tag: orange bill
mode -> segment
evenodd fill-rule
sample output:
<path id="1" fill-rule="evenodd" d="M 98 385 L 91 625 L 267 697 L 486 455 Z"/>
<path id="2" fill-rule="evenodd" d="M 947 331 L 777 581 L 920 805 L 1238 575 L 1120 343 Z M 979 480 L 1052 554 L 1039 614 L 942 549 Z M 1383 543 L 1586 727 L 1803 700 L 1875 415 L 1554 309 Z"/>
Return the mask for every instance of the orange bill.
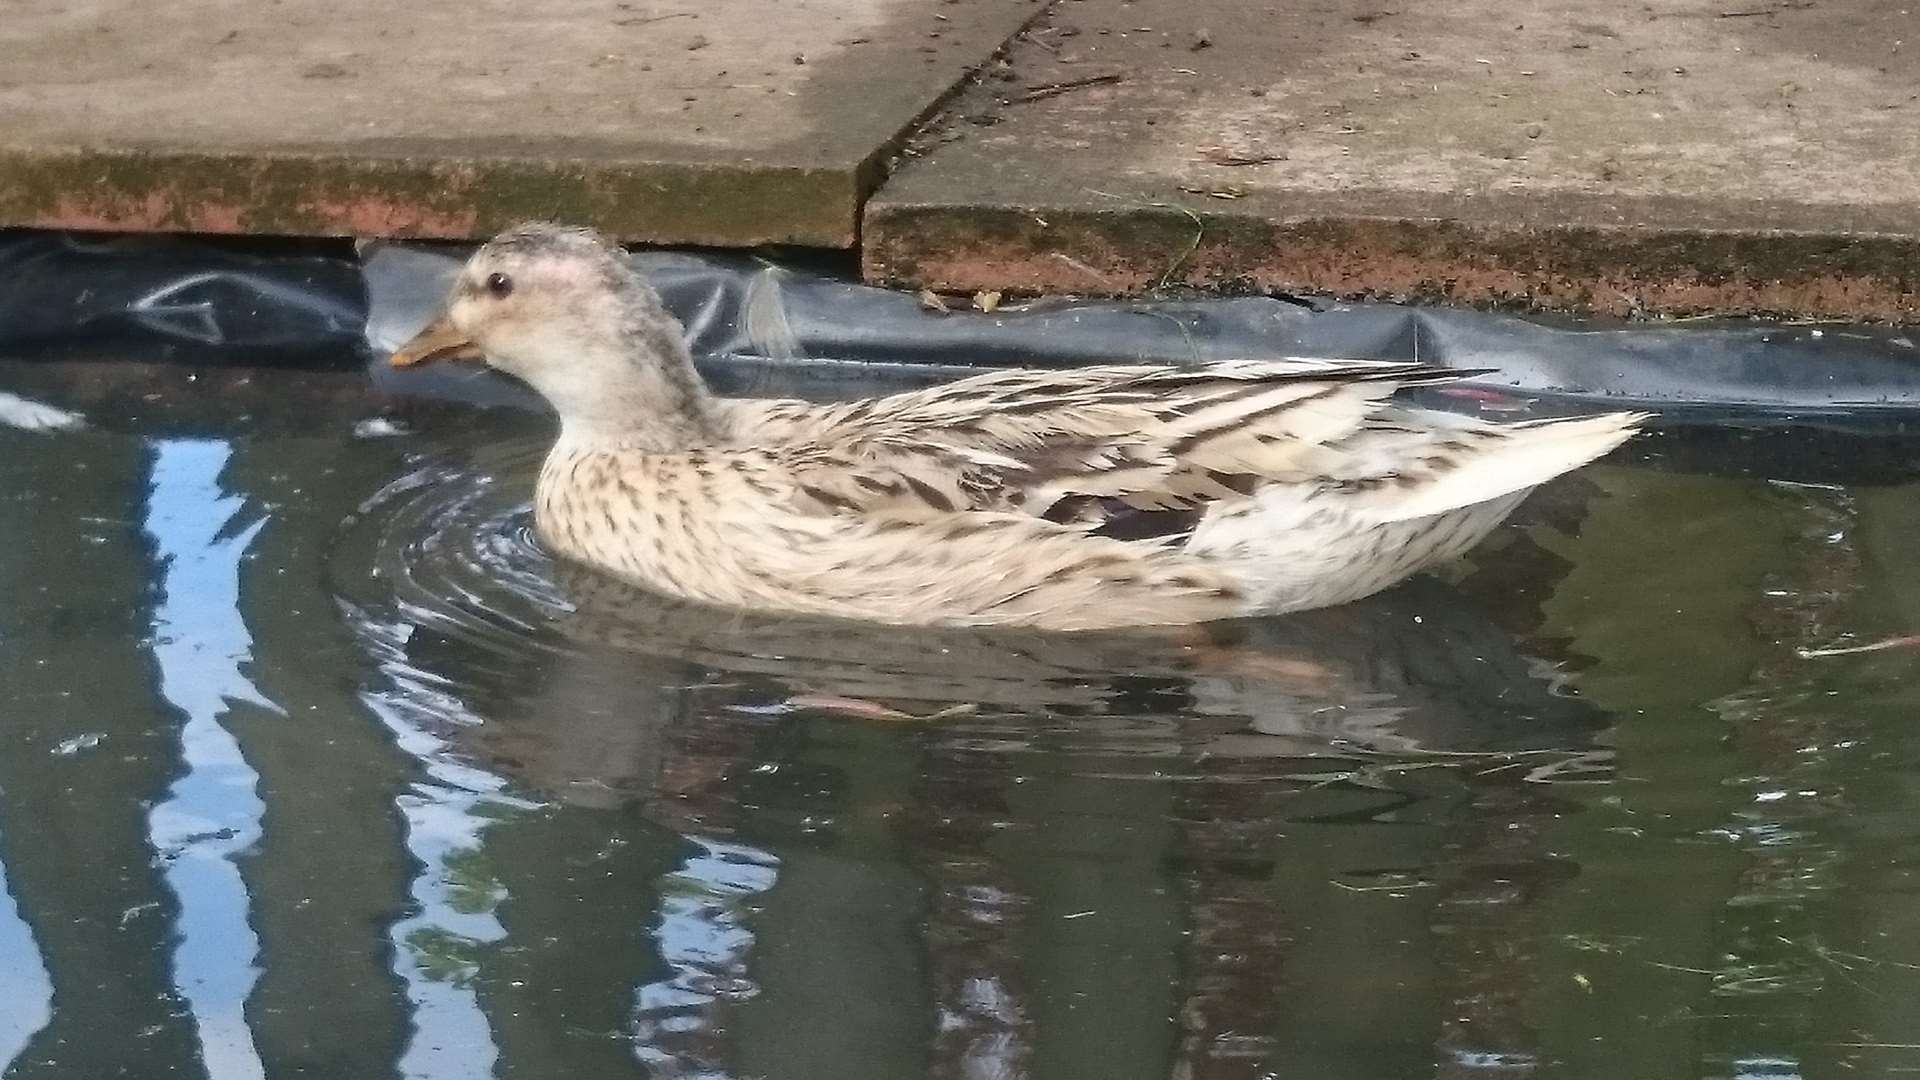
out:
<path id="1" fill-rule="evenodd" d="M 394 367 L 404 367 L 449 360 L 479 360 L 484 356 L 479 348 L 468 336 L 457 329 L 446 315 L 442 315 L 391 354 L 390 361 Z"/>

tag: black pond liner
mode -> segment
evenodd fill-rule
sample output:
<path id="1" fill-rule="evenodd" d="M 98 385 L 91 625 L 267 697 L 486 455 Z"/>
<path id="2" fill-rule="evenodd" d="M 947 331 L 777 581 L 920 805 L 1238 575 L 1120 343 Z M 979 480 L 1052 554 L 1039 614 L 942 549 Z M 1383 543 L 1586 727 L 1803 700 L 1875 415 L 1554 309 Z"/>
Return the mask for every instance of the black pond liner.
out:
<path id="1" fill-rule="evenodd" d="M 1920 329 L 1750 320 L 1647 322 L 1512 315 L 1470 310 L 1261 297 L 1014 301 L 993 312 L 933 310 L 914 295 L 864 286 L 821 270 L 784 266 L 745 254 L 645 251 L 632 256 L 684 322 L 703 366 L 722 388 L 743 393 L 804 368 L 812 385 L 926 380 L 988 365 L 1067 366 L 1095 362 L 1179 362 L 1288 355 L 1405 360 L 1492 370 L 1453 395 L 1457 402 L 1499 411 L 1647 406 L 1675 421 L 1787 422 L 1837 428 L 1904 430 L 1920 411 Z M 12 357 L 82 346 L 266 366 L 365 364 L 382 387 L 400 394 L 522 401 L 501 381 L 388 369 L 379 358 L 434 314 L 459 263 L 460 249 L 430 245 L 220 241 L 167 237 L 108 237 L 11 230 L 0 235 L 0 349 Z"/>

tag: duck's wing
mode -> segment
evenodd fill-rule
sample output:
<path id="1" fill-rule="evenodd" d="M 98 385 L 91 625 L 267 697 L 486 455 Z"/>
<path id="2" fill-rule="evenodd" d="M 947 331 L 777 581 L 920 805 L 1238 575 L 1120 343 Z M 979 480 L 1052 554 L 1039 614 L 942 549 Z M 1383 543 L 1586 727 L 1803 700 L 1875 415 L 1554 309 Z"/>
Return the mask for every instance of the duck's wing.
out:
<path id="1" fill-rule="evenodd" d="M 1338 445 L 1360 433 L 1394 392 L 1407 385 L 1457 379 L 1464 373 L 1402 363 L 1291 361 L 1223 363 L 1194 368 L 1110 367 L 1051 372 L 1001 371 L 914 393 L 833 407 L 807 452 L 822 460 L 804 486 L 832 511 L 943 514 L 974 510 L 1014 511 L 1123 538 L 1166 537 L 1190 531 L 1207 502 L 1242 497 L 1269 483 L 1318 482 L 1349 457 Z"/>
<path id="2" fill-rule="evenodd" d="M 1061 629 L 1201 621 L 1248 613 L 1248 600 L 1230 577 L 1169 543 L 1129 542 L 1003 508 L 1008 486 L 992 487 L 994 471 L 1014 465 L 980 457 L 954 458 L 949 447 L 852 448 L 842 445 L 656 454 L 622 451 L 598 454 L 569 480 L 594 494 L 589 504 L 559 499 L 547 534 L 561 552 L 670 593 L 739 607 L 794 611 L 904 623 L 1040 626 Z"/>
<path id="3" fill-rule="evenodd" d="M 1113 365 L 1050 370 L 1017 369 L 988 372 L 920 390 L 814 409 L 819 438 L 827 440 L 883 430 L 904 430 L 947 442 L 1016 451 L 1069 434 L 1089 438 L 1116 437 L 1165 424 L 1205 425 L 1208 420 L 1257 416 L 1265 408 L 1278 427 L 1278 411 L 1290 403 L 1301 407 L 1292 418 L 1300 437 L 1314 439 L 1324 429 L 1308 425 L 1314 420 L 1344 429 L 1358 418 L 1327 407 L 1326 396 L 1341 387 L 1372 383 L 1405 385 L 1454 380 L 1473 373 L 1408 363 L 1293 358 L 1267 361 L 1230 361 L 1185 367 L 1162 365 Z"/>

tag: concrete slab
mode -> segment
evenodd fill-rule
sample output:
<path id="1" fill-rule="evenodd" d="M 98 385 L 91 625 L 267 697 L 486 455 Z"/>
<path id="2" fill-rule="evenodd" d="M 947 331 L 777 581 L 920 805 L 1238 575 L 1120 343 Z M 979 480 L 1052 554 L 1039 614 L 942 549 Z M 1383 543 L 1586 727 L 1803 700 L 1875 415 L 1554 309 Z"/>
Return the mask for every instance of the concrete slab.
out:
<path id="1" fill-rule="evenodd" d="M 1518 5 L 1500 0 L 1315 0 L 1282 6 L 1233 0 L 1065 0 L 918 140 L 867 209 L 864 260 L 870 280 L 918 287 L 1121 293 L 1166 283 L 1634 313 L 1767 312 L 1897 320 L 1920 316 L 1920 4 L 1909 0 L 1649 0 L 1626 7 L 1565 0 Z"/>
<path id="2" fill-rule="evenodd" d="M 714 245 L 788 243 L 845 248 L 855 242 L 860 204 L 895 142 L 964 75 L 1042 8 L 1038 0 L 426 0 L 379 6 L 316 0 L 180 0 L 160 10 L 132 0 L 0 1 L 0 224 L 80 228 L 471 237 L 530 215 L 592 222 L 628 239 Z"/>

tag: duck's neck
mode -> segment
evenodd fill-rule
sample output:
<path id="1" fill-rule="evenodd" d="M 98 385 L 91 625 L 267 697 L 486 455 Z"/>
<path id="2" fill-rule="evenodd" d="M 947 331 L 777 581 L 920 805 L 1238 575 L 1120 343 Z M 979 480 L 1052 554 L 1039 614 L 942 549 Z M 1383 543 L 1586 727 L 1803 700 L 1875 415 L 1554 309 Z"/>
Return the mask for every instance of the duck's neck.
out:
<path id="1" fill-rule="evenodd" d="M 657 453 L 681 451 L 721 441 L 719 406 L 695 369 L 680 327 L 663 312 L 642 309 L 631 312 L 617 346 L 609 346 L 603 354 L 582 356 L 577 364 L 567 365 L 575 384 L 547 391 L 561 417 L 563 439 L 579 448 L 634 449 Z"/>

